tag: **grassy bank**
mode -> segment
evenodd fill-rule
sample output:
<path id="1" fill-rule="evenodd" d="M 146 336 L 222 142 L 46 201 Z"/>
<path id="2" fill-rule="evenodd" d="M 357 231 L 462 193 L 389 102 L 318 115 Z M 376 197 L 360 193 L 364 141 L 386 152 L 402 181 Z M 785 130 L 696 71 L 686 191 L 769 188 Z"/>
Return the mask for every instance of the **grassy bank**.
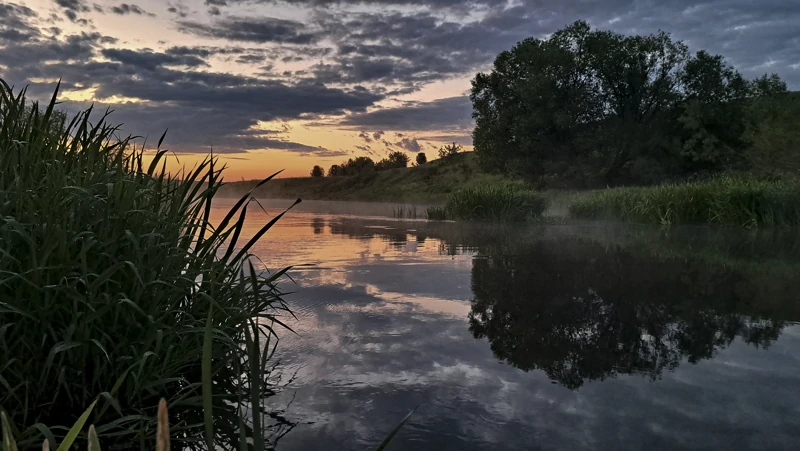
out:
<path id="1" fill-rule="evenodd" d="M 515 184 L 498 184 L 482 187 L 459 190 L 449 196 L 444 206 L 438 206 L 430 207 L 427 211 L 427 218 L 433 220 L 447 220 L 518 222 L 541 216 L 547 207 L 547 201 L 543 196 L 536 192 L 522 188 Z"/>
<path id="2" fill-rule="evenodd" d="M 591 192 L 577 196 L 568 207 L 569 214 L 575 218 L 596 219 L 617 219 L 630 222 L 666 224 L 711 224 L 744 227 L 800 225 L 800 185 L 795 183 L 762 181 L 739 178 L 722 177 L 711 181 L 646 187 L 622 187 Z"/>
<path id="3" fill-rule="evenodd" d="M 3 434 L 22 448 L 39 447 L 46 438 L 52 449 L 75 438 L 66 432 L 75 424 L 94 424 L 107 446 L 154 448 L 157 408 L 161 397 L 169 403 L 172 431 L 183 440 L 207 441 L 206 447 L 236 448 L 247 436 L 256 450 L 266 449 L 261 421 L 265 399 L 275 388 L 267 363 L 278 339 L 274 330 L 285 307 L 275 284 L 284 272 L 267 275 L 253 267 L 248 250 L 275 222 L 266 223 L 250 241 L 238 240 L 246 217 L 246 198 L 242 198 L 219 225 L 209 223 L 212 200 L 220 187 L 220 174 L 214 160 L 206 160 L 190 173 L 174 179 L 160 167 L 165 151 L 159 151 L 150 167 L 144 165 L 143 152 L 128 139 L 116 139 L 118 130 L 84 111 L 70 122 L 54 113 L 55 99 L 42 109 L 26 103 L 23 93 L 15 93 L 0 79 L 0 357 L 0 408 L 16 428 Z"/>
<path id="4" fill-rule="evenodd" d="M 486 173 L 479 169 L 474 153 L 466 152 L 429 162 L 417 167 L 399 168 L 373 172 L 366 174 L 350 176 L 287 178 L 276 179 L 254 191 L 256 196 L 267 198 L 368 201 L 397 202 L 436 203 L 443 202 L 449 194 L 459 190 L 480 187 L 498 183 L 506 183 L 512 180 L 504 176 Z M 238 197 L 255 186 L 256 181 L 230 182 L 219 193 L 223 196 Z"/>

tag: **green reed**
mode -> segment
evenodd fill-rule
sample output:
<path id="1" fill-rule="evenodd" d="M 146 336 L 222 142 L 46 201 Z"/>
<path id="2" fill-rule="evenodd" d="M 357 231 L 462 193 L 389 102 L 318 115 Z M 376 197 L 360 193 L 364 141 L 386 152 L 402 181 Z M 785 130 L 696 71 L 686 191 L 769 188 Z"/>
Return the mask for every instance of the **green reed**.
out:
<path id="1" fill-rule="evenodd" d="M 537 192 L 516 187 L 512 185 L 493 185 L 488 187 L 466 189 L 455 192 L 448 197 L 446 204 L 442 207 L 430 207 L 427 211 L 427 219 L 432 220 L 442 220 L 446 219 L 455 220 L 480 221 L 523 221 L 541 216 L 547 208 L 547 200 Z"/>
<path id="2" fill-rule="evenodd" d="M 396 219 L 418 219 L 418 211 L 416 206 L 414 205 L 405 206 L 405 205 L 394 206 L 392 212 L 392 217 Z"/>
<path id="3" fill-rule="evenodd" d="M 26 103 L 24 90 L 16 93 L 0 79 L 0 409 L 8 419 L 7 429 L 20 449 L 40 445 L 45 438 L 53 446 L 74 439 L 69 428 L 81 419 L 109 441 L 150 446 L 155 443 L 156 411 L 160 398 L 166 398 L 174 419 L 172 431 L 185 441 L 204 436 L 208 446 L 240 447 L 249 439 L 257 450 L 265 449 L 262 419 L 264 399 L 275 389 L 268 363 L 277 343 L 276 326 L 284 327 L 279 317 L 290 314 L 276 285 L 286 269 L 269 274 L 255 268 L 249 251 L 283 214 L 277 215 L 246 241 L 240 239 L 247 212 L 248 195 L 241 197 L 220 222 L 211 223 L 211 204 L 223 180 L 215 157 L 209 157 L 193 169 L 172 176 L 167 172 L 161 138 L 151 163 L 146 164 L 144 146 L 137 147 L 131 137 L 118 138 L 118 128 L 106 124 L 106 115 L 93 125 L 90 108 L 66 123 L 55 111 L 57 90 L 44 110 Z"/>
<path id="4" fill-rule="evenodd" d="M 720 177 L 710 181 L 646 187 L 622 187 L 590 192 L 577 196 L 569 206 L 569 212 L 572 217 L 589 219 L 612 218 L 632 222 L 667 224 L 711 224 L 742 227 L 777 226 L 800 226 L 800 185 L 789 182 L 755 180 L 743 178 Z"/>

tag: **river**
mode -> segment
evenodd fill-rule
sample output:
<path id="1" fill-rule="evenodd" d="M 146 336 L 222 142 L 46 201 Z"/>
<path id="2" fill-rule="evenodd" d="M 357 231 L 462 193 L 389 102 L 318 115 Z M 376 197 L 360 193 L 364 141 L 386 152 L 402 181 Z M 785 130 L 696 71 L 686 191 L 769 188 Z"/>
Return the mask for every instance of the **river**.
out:
<path id="1" fill-rule="evenodd" d="M 486 450 L 788 450 L 800 447 L 800 239 L 796 233 L 735 231 L 693 226 L 663 230 L 657 227 L 559 221 L 552 225 L 493 225 L 393 220 L 387 204 L 302 202 L 262 238 L 252 251 L 270 271 L 294 264 L 290 280 L 283 281 L 287 301 L 297 318 L 288 320 L 296 335 L 284 330 L 276 352 L 274 376 L 283 389 L 267 403 L 272 407 L 272 442 L 280 450 L 373 450 L 410 410 L 416 410 L 387 449 Z M 251 203 L 245 233 L 251 235 L 290 201 L 261 201 L 266 211 Z M 229 203 L 216 204 L 214 214 L 221 217 Z"/>

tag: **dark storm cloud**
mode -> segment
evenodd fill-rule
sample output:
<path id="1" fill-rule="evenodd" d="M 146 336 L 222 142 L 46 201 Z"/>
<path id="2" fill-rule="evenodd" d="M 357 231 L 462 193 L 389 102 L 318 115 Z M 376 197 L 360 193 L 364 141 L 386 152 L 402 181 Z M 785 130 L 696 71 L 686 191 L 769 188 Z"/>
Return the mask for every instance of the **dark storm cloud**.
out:
<path id="1" fill-rule="evenodd" d="M 178 23 L 180 31 L 208 38 L 223 39 L 237 41 L 263 43 L 308 44 L 316 41 L 321 37 L 318 33 L 308 31 L 304 24 L 296 21 L 266 17 L 260 18 L 231 17 L 219 20 L 212 24 L 207 24 L 191 21 L 182 21 Z"/>
<path id="2" fill-rule="evenodd" d="M 341 122 L 345 125 L 403 130 L 433 130 L 451 128 L 469 128 L 471 123 L 471 103 L 468 97 L 454 97 L 428 102 L 409 103 L 404 106 L 392 108 L 387 108 L 349 116 Z"/>
<path id="3" fill-rule="evenodd" d="M 155 15 L 144 10 L 137 5 L 133 4 L 122 3 L 118 6 L 111 7 L 112 12 L 119 15 L 133 14 L 140 15 L 145 15 L 149 16 L 154 17 Z"/>

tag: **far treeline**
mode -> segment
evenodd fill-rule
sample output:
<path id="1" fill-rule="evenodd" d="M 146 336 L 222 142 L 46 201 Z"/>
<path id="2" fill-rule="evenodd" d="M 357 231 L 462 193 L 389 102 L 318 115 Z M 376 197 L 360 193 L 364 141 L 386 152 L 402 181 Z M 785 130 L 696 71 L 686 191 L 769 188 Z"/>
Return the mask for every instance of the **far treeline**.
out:
<path id="1" fill-rule="evenodd" d="M 393 151 L 385 158 L 375 163 L 370 157 L 360 156 L 355 158 L 351 158 L 340 164 L 335 164 L 330 167 L 327 173 L 328 176 L 342 176 L 357 175 L 394 168 L 403 168 L 408 167 L 409 159 L 408 155 L 400 151 Z M 439 158 L 443 158 L 460 153 L 463 147 L 455 143 L 451 143 L 442 147 L 438 150 Z M 324 168 L 316 164 L 311 171 L 311 177 L 323 177 L 325 174 Z M 425 152 L 418 152 L 415 158 L 415 164 L 419 166 L 428 162 Z"/>
<path id="2" fill-rule="evenodd" d="M 608 31 L 595 30 L 580 20 L 545 39 L 528 38 L 497 57 L 490 73 L 479 73 L 472 81 L 471 98 L 476 125 L 472 138 L 482 168 L 540 182 L 543 186 L 584 188 L 610 185 L 647 184 L 694 179 L 721 172 L 746 172 L 781 178 L 800 175 L 800 132 L 796 126 L 800 111 L 800 93 L 787 91 L 787 85 L 775 73 L 748 81 L 721 56 L 701 50 L 691 55 L 684 43 L 674 40 L 666 33 L 627 36 Z"/>

